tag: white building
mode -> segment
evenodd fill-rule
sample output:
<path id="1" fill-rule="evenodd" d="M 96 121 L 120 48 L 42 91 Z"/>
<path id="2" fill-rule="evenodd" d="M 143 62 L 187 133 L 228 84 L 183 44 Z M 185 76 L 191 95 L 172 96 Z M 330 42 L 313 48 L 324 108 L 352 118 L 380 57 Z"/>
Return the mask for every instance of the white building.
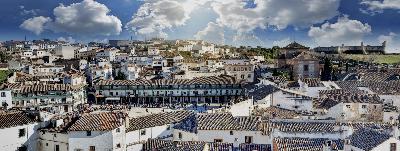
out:
<path id="1" fill-rule="evenodd" d="M 53 112 L 58 113 L 71 112 L 77 105 L 82 103 L 86 103 L 86 93 L 83 85 L 77 85 L 73 86 L 68 84 L 30 84 L 10 83 L 6 83 L 2 89 L 2 92 L 6 92 L 11 89 L 11 104 L 7 107 L 15 107 L 23 109 L 40 109 L 44 108 L 48 109 Z M 6 102 L 10 102 L 10 100 L 5 100 Z M 10 97 L 5 97 L 8 99 Z"/>
<path id="2" fill-rule="evenodd" d="M 145 142 L 149 139 L 157 138 L 167 140 L 173 140 L 174 126 L 179 125 L 181 122 L 193 117 L 194 117 L 194 113 L 189 111 L 174 111 L 172 112 L 166 112 L 160 113 L 129 119 L 129 121 L 126 132 L 126 139 L 127 150 L 132 151 L 141 150 L 142 146 L 141 142 Z"/>
<path id="3" fill-rule="evenodd" d="M 76 121 L 68 130 L 68 148 L 73 151 L 80 150 L 86 150 L 93 151 L 97 150 L 118 151 L 125 151 L 125 129 L 124 120 L 125 118 L 123 114 L 116 113 L 110 112 L 102 113 L 85 114 Z"/>
<path id="4" fill-rule="evenodd" d="M 155 55 L 159 55 L 160 53 L 160 51 L 158 47 L 149 47 L 148 50 L 148 55 L 152 56 Z"/>
<path id="5" fill-rule="evenodd" d="M 225 64 L 224 66 L 225 72 L 226 74 L 234 77 L 239 80 L 242 80 L 249 83 L 254 82 L 254 65 L 250 64 Z"/>
<path id="6" fill-rule="evenodd" d="M 10 89 L 4 89 L 0 90 L 0 102 L 1 107 L 7 107 L 4 109 L 8 109 L 12 107 L 12 94 Z"/>
<path id="7" fill-rule="evenodd" d="M 135 64 L 129 63 L 124 63 L 121 68 L 120 72 L 121 72 L 126 76 L 126 80 L 137 80 L 135 79 L 139 78 L 139 74 L 141 71 L 141 67 L 140 67 Z"/>
<path id="8" fill-rule="evenodd" d="M 0 139 L 0 150 L 5 151 L 23 150 L 32 151 L 37 151 L 36 139 L 37 141 L 37 130 L 39 126 L 37 122 L 29 117 L 25 113 L 19 112 L 6 112 L 4 113 L 0 113 L 0 135 L 2 136 Z"/>
<path id="9" fill-rule="evenodd" d="M 45 151 L 87 151 L 85 150 L 93 151 L 97 150 L 104 151 L 125 151 L 125 115 L 121 112 L 101 112 L 99 113 L 85 113 L 81 115 L 76 114 L 67 116 L 58 120 L 54 119 L 45 129 L 41 129 L 39 133 L 38 146 L 38 150 Z"/>
<path id="10" fill-rule="evenodd" d="M 233 143 L 233 147 L 239 147 L 240 144 L 271 144 L 273 138 L 265 135 L 259 127 L 261 123 L 261 119 L 258 117 L 246 116 L 242 116 L 234 117 L 230 114 L 222 113 L 208 113 L 206 114 L 199 114 L 197 117 L 198 124 L 197 131 L 197 138 L 199 141 L 212 142 L 216 142 Z"/>
<path id="11" fill-rule="evenodd" d="M 315 111 L 321 111 L 321 118 L 333 118 L 340 121 L 359 121 L 372 122 L 370 121 L 381 122 L 383 119 L 383 101 L 376 95 L 359 95 L 342 94 L 338 95 L 328 95 L 327 97 L 317 100 L 315 107 Z"/>
<path id="12" fill-rule="evenodd" d="M 108 49 L 106 50 L 102 50 L 97 52 L 96 55 L 96 59 L 104 59 L 111 62 L 114 61 L 115 61 L 117 53 L 120 50 L 116 49 Z"/>
<path id="13" fill-rule="evenodd" d="M 56 46 L 54 50 L 55 50 L 55 55 L 62 56 L 62 58 L 67 59 L 73 59 L 75 56 L 75 50 L 80 48 L 75 46 L 69 45 L 59 45 L 57 46 Z"/>

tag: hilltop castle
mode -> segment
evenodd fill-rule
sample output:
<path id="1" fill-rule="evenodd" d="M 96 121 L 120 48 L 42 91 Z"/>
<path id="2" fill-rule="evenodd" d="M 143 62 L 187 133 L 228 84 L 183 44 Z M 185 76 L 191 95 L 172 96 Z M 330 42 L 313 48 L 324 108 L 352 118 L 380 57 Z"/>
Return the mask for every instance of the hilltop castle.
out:
<path id="1" fill-rule="evenodd" d="M 384 41 L 381 46 L 373 46 L 367 45 L 365 46 L 363 42 L 361 42 L 361 46 L 345 46 L 343 43 L 342 46 L 321 47 L 317 47 L 313 49 L 316 52 L 328 54 L 342 54 L 340 53 L 349 54 L 385 54 L 386 45 L 386 41 Z"/>

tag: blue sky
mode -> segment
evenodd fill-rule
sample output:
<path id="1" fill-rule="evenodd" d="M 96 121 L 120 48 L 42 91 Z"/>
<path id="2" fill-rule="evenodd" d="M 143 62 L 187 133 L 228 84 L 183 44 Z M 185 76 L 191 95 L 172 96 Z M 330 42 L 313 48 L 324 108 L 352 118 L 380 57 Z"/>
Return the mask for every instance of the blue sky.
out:
<path id="1" fill-rule="evenodd" d="M 1 0 L 0 5 L 0 40 L 22 40 L 25 35 L 30 39 L 48 38 L 53 39 L 67 39 L 78 42 L 97 41 L 105 41 L 109 39 L 128 39 L 132 36 L 135 40 L 154 37 L 164 37 L 168 39 L 204 39 L 208 41 L 233 45 L 260 45 L 269 47 L 275 45 L 283 46 L 295 40 L 310 46 L 325 46 L 342 44 L 351 45 L 358 45 L 362 41 L 372 45 L 379 44 L 383 41 L 388 41 L 390 51 L 400 51 L 398 47 L 400 42 L 400 18 L 400 2 L 393 0 L 259 0 L 96 0 Z"/>

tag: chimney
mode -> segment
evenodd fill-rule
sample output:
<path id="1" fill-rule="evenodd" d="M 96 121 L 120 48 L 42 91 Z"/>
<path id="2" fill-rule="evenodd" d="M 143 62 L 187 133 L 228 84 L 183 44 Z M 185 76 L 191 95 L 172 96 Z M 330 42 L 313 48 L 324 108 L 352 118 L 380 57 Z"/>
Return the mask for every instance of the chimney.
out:
<path id="1" fill-rule="evenodd" d="M 130 119 L 128 115 L 126 116 L 125 117 L 125 128 L 127 129 L 129 127 L 130 123 Z"/>

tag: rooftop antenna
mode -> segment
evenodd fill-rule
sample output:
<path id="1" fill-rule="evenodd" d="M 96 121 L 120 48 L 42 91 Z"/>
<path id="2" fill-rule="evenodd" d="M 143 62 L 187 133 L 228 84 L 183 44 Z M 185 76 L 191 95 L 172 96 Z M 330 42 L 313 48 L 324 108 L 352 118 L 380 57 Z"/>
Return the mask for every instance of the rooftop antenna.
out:
<path id="1" fill-rule="evenodd" d="M 294 42 L 296 41 L 296 33 L 294 32 L 292 33 L 293 35 L 292 34 Z"/>

